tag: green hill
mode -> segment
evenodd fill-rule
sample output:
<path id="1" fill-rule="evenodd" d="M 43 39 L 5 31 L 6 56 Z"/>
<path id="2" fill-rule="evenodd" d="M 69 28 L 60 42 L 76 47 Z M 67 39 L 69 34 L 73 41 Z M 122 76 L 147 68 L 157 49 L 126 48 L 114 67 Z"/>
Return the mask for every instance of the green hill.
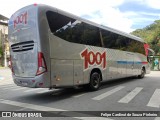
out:
<path id="1" fill-rule="evenodd" d="M 160 20 L 156 20 L 155 22 L 154 20 L 154 23 L 149 25 L 142 29 L 138 29 L 132 32 L 131 34 L 135 35 L 136 36 L 140 37 L 146 41 L 144 42 L 147 42 L 150 46 L 150 48 L 154 50 L 156 55 L 160 55 Z"/>

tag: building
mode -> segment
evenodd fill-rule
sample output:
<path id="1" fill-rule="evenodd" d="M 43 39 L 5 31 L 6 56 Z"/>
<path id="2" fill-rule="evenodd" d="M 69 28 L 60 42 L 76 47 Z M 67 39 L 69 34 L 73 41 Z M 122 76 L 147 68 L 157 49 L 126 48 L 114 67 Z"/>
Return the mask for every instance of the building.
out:
<path id="1" fill-rule="evenodd" d="M 4 66 L 6 67 L 9 65 L 7 64 L 10 56 L 9 50 L 8 37 L 8 18 L 0 14 L 0 66 Z"/>

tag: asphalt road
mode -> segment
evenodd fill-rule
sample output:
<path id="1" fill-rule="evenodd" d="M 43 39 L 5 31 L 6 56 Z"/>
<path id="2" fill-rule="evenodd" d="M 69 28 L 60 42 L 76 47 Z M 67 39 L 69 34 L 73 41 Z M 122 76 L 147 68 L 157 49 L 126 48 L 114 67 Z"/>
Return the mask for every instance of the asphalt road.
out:
<path id="1" fill-rule="evenodd" d="M 0 111 L 17 111 L 22 112 L 29 111 L 33 111 L 37 112 L 42 111 L 50 111 L 50 115 L 55 116 L 59 116 L 57 117 L 47 118 L 57 120 L 62 119 L 75 120 L 79 119 L 86 120 L 128 120 L 160 120 L 160 118 L 153 116 L 155 117 L 104 117 L 98 116 L 102 112 L 93 112 L 94 111 L 103 111 L 104 114 L 110 116 L 109 111 L 115 111 L 110 113 L 112 114 L 117 111 L 123 111 L 124 114 L 129 112 L 130 110 L 132 115 L 135 111 L 141 111 L 137 113 L 140 115 L 144 113 L 145 115 L 145 111 L 153 112 L 154 111 L 160 111 L 160 71 L 153 71 L 142 79 L 131 78 L 121 79 L 114 80 L 103 83 L 101 87 L 98 91 L 92 92 L 87 91 L 83 88 L 75 89 L 57 89 L 49 90 L 45 88 L 29 88 L 16 86 L 12 81 L 11 72 L 9 69 L 0 69 Z M 16 117 L 11 119 L 17 119 Z M 89 113 L 88 111 L 93 111 Z M 23 118 L 26 119 L 28 118 Z"/>

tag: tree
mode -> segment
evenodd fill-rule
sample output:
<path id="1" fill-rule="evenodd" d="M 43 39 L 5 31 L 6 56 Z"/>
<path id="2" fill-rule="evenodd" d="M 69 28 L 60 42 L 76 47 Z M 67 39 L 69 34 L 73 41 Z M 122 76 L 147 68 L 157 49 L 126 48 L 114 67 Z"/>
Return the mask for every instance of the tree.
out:
<path id="1" fill-rule="evenodd" d="M 149 25 L 142 29 L 138 29 L 132 32 L 131 34 L 136 35 L 134 36 L 142 37 L 140 38 L 144 39 L 144 41 L 148 43 L 150 46 L 155 52 L 155 54 L 158 54 L 156 55 L 160 54 L 160 20 L 155 20 L 153 24 Z"/>

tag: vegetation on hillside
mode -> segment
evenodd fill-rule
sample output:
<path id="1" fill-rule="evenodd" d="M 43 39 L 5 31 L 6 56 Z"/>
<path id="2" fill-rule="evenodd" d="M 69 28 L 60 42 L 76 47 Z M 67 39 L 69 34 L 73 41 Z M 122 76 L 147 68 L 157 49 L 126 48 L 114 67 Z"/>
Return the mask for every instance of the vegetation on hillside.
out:
<path id="1" fill-rule="evenodd" d="M 150 48 L 154 50 L 156 55 L 160 55 L 160 20 L 156 20 L 155 22 L 154 20 L 154 23 L 149 25 L 142 29 L 138 29 L 132 32 L 131 34 L 135 35 L 139 37 L 140 37 L 145 40 L 145 42 L 149 44 L 150 46 Z"/>

